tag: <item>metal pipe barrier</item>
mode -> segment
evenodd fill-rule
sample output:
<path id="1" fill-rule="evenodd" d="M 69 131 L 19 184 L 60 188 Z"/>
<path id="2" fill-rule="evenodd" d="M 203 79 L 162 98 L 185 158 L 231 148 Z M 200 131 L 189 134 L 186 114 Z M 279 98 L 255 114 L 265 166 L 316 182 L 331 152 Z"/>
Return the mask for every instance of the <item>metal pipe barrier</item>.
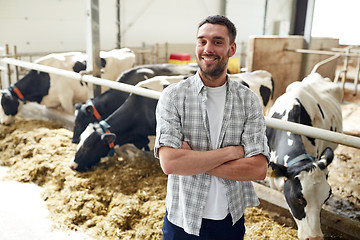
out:
<path id="1" fill-rule="evenodd" d="M 131 85 L 127 84 L 100 78 L 94 77 L 90 75 L 84 75 L 74 72 L 43 65 L 32 63 L 27 62 L 10 58 L 5 58 L 1 60 L 9 64 L 20 66 L 26 68 L 50 73 L 67 77 L 74 79 L 91 83 L 104 86 L 115 89 L 151 98 L 156 99 L 160 98 L 160 92 Z"/>
<path id="2" fill-rule="evenodd" d="M 338 52 L 334 53 L 333 51 L 317 50 L 301 49 L 284 49 L 285 51 L 301 53 L 319 54 L 322 55 L 333 55 L 340 54 L 342 56 L 354 57 L 358 57 L 359 55 L 358 53 L 354 53 Z"/>
<path id="3" fill-rule="evenodd" d="M 357 148 L 360 148 L 360 137 L 357 137 L 344 134 L 323 129 L 295 123 L 264 116 L 265 117 L 266 125 L 269 127 L 286 131 L 289 131 L 297 134 L 306 136 L 323 140 L 328 141 L 334 142 L 340 144 Z"/>
<path id="4" fill-rule="evenodd" d="M 311 74 L 315 73 L 319 67 L 327 63 L 340 57 L 341 55 L 339 54 L 337 54 L 335 55 L 315 64 L 311 72 Z"/>
<path id="5" fill-rule="evenodd" d="M 56 68 L 23 61 L 13 59 L 9 58 L 5 58 L 1 60 L 9 64 L 20 66 L 26 68 L 55 74 L 95 84 L 106 86 L 115 89 L 151 98 L 155 99 L 159 99 L 161 92 L 156 91 L 142 88 L 127 84 L 95 77 L 81 74 Z M 308 126 L 300 124 L 277 119 L 268 117 L 265 117 L 266 125 L 273 128 L 292 132 L 298 134 L 323 140 L 333 142 L 351 147 L 360 148 L 360 138 L 327 130 L 322 129 Z"/>

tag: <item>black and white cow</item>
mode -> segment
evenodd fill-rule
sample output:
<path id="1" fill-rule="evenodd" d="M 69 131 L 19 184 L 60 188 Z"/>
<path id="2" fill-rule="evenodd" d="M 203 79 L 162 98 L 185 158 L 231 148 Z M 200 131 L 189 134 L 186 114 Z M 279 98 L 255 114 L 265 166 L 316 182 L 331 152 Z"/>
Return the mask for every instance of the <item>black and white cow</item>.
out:
<path id="1" fill-rule="evenodd" d="M 271 73 L 264 70 L 255 70 L 257 71 L 250 72 L 233 74 L 229 74 L 229 77 L 234 80 L 241 81 L 242 84 L 248 87 L 255 92 L 262 102 L 264 115 L 267 115 L 270 109 L 274 102 L 274 82 Z"/>
<path id="2" fill-rule="evenodd" d="M 105 119 L 118 108 L 123 104 L 129 95 L 129 93 L 113 89 L 110 89 L 84 104 L 77 104 L 75 114 L 74 131 L 72 142 L 78 144 L 80 135 L 90 123 L 98 122 L 101 120 Z M 197 66 L 189 65 L 159 64 L 154 64 L 152 65 L 144 65 L 133 68 L 121 74 L 117 80 L 119 82 L 134 85 L 142 81 L 158 76 L 191 75 L 197 71 Z M 152 85 L 147 87 L 151 89 Z"/>
<path id="3" fill-rule="evenodd" d="M 148 146 L 149 142 L 148 136 L 154 135 L 155 133 L 156 122 L 155 117 L 155 109 L 157 104 L 157 100 L 133 94 L 132 93 L 121 107 L 120 107 L 107 118 L 97 123 L 90 123 L 80 137 L 80 142 L 78 145 L 77 151 L 72 161 L 70 166 L 73 170 L 82 171 L 86 171 L 99 162 L 101 158 L 107 156 L 114 145 L 133 144 L 139 149 L 150 150 Z"/>
<path id="4" fill-rule="evenodd" d="M 328 172 L 327 167 L 332 161 L 334 156 L 333 151 L 338 144 L 321 140 L 267 127 L 267 134 L 269 146 L 271 153 L 271 162 L 269 163 L 268 176 L 276 178 L 269 178 L 271 187 L 283 191 L 290 210 L 298 226 L 298 237 L 301 239 L 322 239 L 322 234 L 320 222 L 320 213 L 322 206 L 331 195 L 331 188 L 327 181 Z M 341 104 L 343 96 L 343 92 L 340 86 L 330 81 L 330 79 L 321 77 L 318 73 L 310 75 L 300 82 L 294 82 L 287 87 L 286 92 L 277 99 L 270 111 L 269 116 L 275 118 L 342 133 L 342 119 Z"/>
<path id="5" fill-rule="evenodd" d="M 10 124 L 13 120 L 14 116 L 18 113 L 24 103 L 28 101 L 37 102 L 51 108 L 61 107 L 66 112 L 70 114 L 74 114 L 74 103 L 79 102 L 85 102 L 88 98 L 88 90 L 87 86 L 77 80 L 50 73 L 39 72 L 31 69 L 28 74 L 7 89 L 1 91 L 0 96 L 1 101 L 0 114 L 0 123 L 5 124 Z M 129 49 L 125 48 L 123 49 L 117 49 L 107 52 L 101 51 L 100 56 L 102 59 L 102 64 L 104 68 L 102 77 L 112 80 L 116 80 L 117 76 L 122 72 L 132 67 L 135 62 L 135 53 Z M 79 52 L 62 53 L 50 54 L 35 61 L 35 63 L 65 70 L 79 72 L 86 69 L 86 54 Z"/>
<path id="6" fill-rule="evenodd" d="M 90 123 L 80 137 L 80 142 L 74 158 L 71 164 L 71 168 L 78 171 L 85 171 L 99 162 L 101 158 L 107 156 L 113 144 L 120 145 L 127 143 L 131 143 L 140 149 L 149 150 L 148 144 L 149 142 L 148 137 L 155 135 L 155 129 L 156 125 L 155 118 L 155 109 L 158 101 L 133 94 L 132 93 L 123 105 L 107 118 L 99 123 Z M 158 76 L 139 83 L 136 85 L 153 90 L 162 91 L 166 86 L 179 81 L 185 78 L 185 76 Z M 250 74 L 246 73 L 246 78 L 242 78 L 237 76 L 236 80 L 249 82 L 251 75 L 260 82 L 258 78 L 258 74 L 264 77 L 263 72 L 256 71 Z M 263 79 L 263 83 L 271 80 L 271 76 L 269 79 L 267 74 Z M 259 87 L 249 83 L 248 86 L 252 86 L 255 90 Z"/>

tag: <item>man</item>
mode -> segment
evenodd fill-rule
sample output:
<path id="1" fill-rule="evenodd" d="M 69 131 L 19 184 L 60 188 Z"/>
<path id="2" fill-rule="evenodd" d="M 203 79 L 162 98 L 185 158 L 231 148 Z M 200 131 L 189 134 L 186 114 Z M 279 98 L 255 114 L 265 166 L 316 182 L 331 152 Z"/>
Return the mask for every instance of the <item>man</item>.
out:
<path id="1" fill-rule="evenodd" d="M 260 180 L 265 179 L 269 154 L 265 132 L 265 123 L 259 98 L 251 91 L 238 82 L 233 81 L 228 78 L 226 73 L 229 58 L 236 53 L 236 29 L 233 23 L 223 16 L 209 16 L 199 24 L 197 35 L 196 58 L 199 68 L 196 74 L 183 81 L 171 85 L 164 90 L 159 100 L 156 112 L 157 124 L 155 147 L 155 156 L 159 157 L 162 169 L 168 176 L 168 181 L 166 203 L 166 211 L 163 227 L 163 239 L 167 240 L 174 239 L 184 240 L 193 239 L 215 239 L 220 240 L 243 239 L 245 228 L 243 215 L 246 207 L 259 205 L 258 199 L 252 185 L 251 180 Z"/>

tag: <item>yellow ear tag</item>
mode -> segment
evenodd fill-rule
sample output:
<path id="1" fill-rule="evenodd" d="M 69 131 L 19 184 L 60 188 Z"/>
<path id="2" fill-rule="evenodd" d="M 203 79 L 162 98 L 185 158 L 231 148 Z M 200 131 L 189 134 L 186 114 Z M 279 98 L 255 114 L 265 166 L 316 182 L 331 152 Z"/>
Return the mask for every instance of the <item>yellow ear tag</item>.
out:
<path id="1" fill-rule="evenodd" d="M 273 168 L 271 167 L 273 166 L 268 166 L 267 171 L 267 172 L 266 176 L 269 177 L 275 177 L 275 172 Z"/>

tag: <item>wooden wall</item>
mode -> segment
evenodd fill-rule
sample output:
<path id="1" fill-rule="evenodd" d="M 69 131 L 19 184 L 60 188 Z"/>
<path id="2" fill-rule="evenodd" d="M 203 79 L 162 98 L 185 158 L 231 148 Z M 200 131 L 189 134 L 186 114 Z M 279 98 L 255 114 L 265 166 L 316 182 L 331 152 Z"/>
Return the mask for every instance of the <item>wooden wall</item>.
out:
<path id="1" fill-rule="evenodd" d="M 324 59 L 331 56 L 325 55 L 308 54 L 305 58 L 303 53 L 298 53 L 286 50 L 304 49 L 303 48 L 305 42 L 303 36 L 288 36 L 284 37 L 276 36 L 251 36 L 249 39 L 247 61 L 247 71 L 266 70 L 270 72 L 273 76 L 275 84 L 275 89 L 274 94 L 276 98 L 285 92 L 286 86 L 293 82 L 301 80 L 310 73 L 314 65 Z M 319 50 L 323 50 L 338 46 L 338 39 L 320 38 L 319 39 L 313 38 L 310 45 L 309 49 Z M 336 66 L 336 60 L 321 67 L 318 72 L 324 76 L 329 77 L 333 80 Z M 303 67 L 306 71 L 303 73 Z"/>

